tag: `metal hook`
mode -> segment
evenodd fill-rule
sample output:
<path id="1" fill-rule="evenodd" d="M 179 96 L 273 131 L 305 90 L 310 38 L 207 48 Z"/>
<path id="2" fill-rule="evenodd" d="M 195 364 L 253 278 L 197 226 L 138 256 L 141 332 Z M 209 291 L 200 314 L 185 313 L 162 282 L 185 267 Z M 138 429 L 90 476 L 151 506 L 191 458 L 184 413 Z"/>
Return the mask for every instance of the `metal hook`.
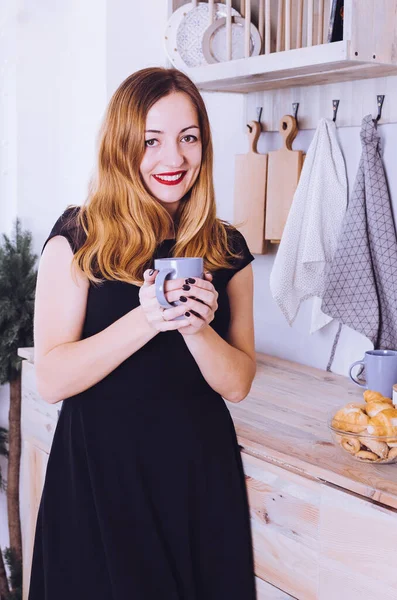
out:
<path id="1" fill-rule="evenodd" d="M 296 102 L 292 104 L 293 111 L 293 115 L 295 119 L 296 120 L 297 120 L 297 116 L 299 105 L 299 103 L 296 103 Z"/>
<path id="2" fill-rule="evenodd" d="M 334 121 L 335 123 L 338 110 L 340 100 L 334 100 L 332 101 L 333 111 L 333 123 Z"/>
<path id="3" fill-rule="evenodd" d="M 378 122 L 380 120 L 382 111 L 383 104 L 385 97 L 385 95 L 377 95 L 378 114 L 377 115 L 376 119 L 374 121 Z"/>
<path id="4" fill-rule="evenodd" d="M 260 125 L 261 119 L 261 117 L 263 108 L 261 107 L 257 107 L 257 121 Z M 248 124 L 247 125 L 248 128 L 251 134 L 252 131 L 252 127 Z"/>

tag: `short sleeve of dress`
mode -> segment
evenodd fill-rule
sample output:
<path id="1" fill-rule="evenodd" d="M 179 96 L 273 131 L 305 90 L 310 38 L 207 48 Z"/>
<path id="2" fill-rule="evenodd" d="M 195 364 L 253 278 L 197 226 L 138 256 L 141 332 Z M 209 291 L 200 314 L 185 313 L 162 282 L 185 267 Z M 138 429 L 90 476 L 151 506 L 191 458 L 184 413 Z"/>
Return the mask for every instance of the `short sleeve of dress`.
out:
<path id="1" fill-rule="evenodd" d="M 238 258 L 234 258 L 232 261 L 233 268 L 227 269 L 225 273 L 226 282 L 230 281 L 230 280 L 237 272 L 241 270 L 254 260 L 254 256 L 250 252 L 248 246 L 244 237 L 237 229 L 234 228 L 229 231 L 229 240 L 231 247 L 235 253 L 241 256 Z"/>
<path id="2" fill-rule="evenodd" d="M 76 218 L 81 207 L 72 207 L 66 209 L 56 222 L 53 227 L 48 237 L 44 243 L 41 253 L 42 254 L 46 245 L 49 240 L 58 235 L 65 237 L 68 241 L 73 253 L 75 254 L 79 248 L 84 244 L 85 234 L 78 225 Z"/>

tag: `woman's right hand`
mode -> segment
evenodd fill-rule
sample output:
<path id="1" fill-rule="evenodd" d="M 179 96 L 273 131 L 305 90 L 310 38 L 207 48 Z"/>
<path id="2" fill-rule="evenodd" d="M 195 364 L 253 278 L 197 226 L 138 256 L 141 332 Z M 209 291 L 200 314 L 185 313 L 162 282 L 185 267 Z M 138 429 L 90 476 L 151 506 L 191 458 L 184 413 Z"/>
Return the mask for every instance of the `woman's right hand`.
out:
<path id="1" fill-rule="evenodd" d="M 150 325 L 158 332 L 182 329 L 190 325 L 189 319 L 171 320 L 178 316 L 183 315 L 186 309 L 183 305 L 168 309 L 164 309 L 159 303 L 156 296 L 155 286 L 154 282 L 158 271 L 154 270 L 146 270 L 144 273 L 144 282 L 139 291 L 139 297 L 141 306 Z M 177 289 L 183 285 L 184 280 L 167 281 L 167 292 Z"/>

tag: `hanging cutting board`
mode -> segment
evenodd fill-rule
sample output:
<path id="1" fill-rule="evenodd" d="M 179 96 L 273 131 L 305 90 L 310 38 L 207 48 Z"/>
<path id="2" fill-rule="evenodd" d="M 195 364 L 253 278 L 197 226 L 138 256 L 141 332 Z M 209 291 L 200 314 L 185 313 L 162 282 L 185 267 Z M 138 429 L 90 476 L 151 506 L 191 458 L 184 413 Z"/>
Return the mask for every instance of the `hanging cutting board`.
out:
<path id="1" fill-rule="evenodd" d="M 303 151 L 299 151 L 292 150 L 292 144 L 298 132 L 296 119 L 290 115 L 286 115 L 281 119 L 279 130 L 283 140 L 283 144 L 281 149 L 269 152 L 268 161 L 267 194 L 266 210 L 265 239 L 276 243 L 280 241 L 298 182 L 302 168 L 304 155 Z"/>
<path id="2" fill-rule="evenodd" d="M 257 143 L 261 130 L 260 123 L 256 121 L 251 121 L 247 133 L 249 144 L 248 154 L 236 155 L 235 160 L 234 210 L 234 223 L 245 238 L 251 253 L 256 254 L 265 254 L 267 250 L 264 233 L 265 223 L 267 160 L 267 154 L 258 154 L 257 149 Z"/>

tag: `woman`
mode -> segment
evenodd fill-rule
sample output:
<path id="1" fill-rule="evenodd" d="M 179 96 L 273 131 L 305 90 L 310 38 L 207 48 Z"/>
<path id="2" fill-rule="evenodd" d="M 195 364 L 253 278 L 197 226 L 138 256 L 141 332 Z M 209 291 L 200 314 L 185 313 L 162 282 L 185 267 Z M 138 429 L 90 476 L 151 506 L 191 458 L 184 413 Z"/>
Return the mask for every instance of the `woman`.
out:
<path id="1" fill-rule="evenodd" d="M 97 176 L 84 206 L 68 208 L 55 224 L 43 248 L 38 277 L 35 313 L 35 353 L 37 384 L 41 396 L 50 403 L 63 402 L 49 460 L 37 522 L 29 600 L 125 600 L 252 600 L 255 596 L 249 516 L 244 475 L 233 423 L 223 398 L 238 403 L 248 394 L 255 372 L 252 306 L 252 257 L 240 232 L 216 218 L 212 175 L 212 145 L 207 114 L 199 91 L 182 72 L 152 67 L 138 72 L 125 79 L 111 100 L 101 133 Z M 207 272 L 204 279 L 170 280 L 165 294 L 169 302 L 181 299 L 181 305 L 163 310 L 155 297 L 153 258 L 170 256 L 203 256 Z"/>

